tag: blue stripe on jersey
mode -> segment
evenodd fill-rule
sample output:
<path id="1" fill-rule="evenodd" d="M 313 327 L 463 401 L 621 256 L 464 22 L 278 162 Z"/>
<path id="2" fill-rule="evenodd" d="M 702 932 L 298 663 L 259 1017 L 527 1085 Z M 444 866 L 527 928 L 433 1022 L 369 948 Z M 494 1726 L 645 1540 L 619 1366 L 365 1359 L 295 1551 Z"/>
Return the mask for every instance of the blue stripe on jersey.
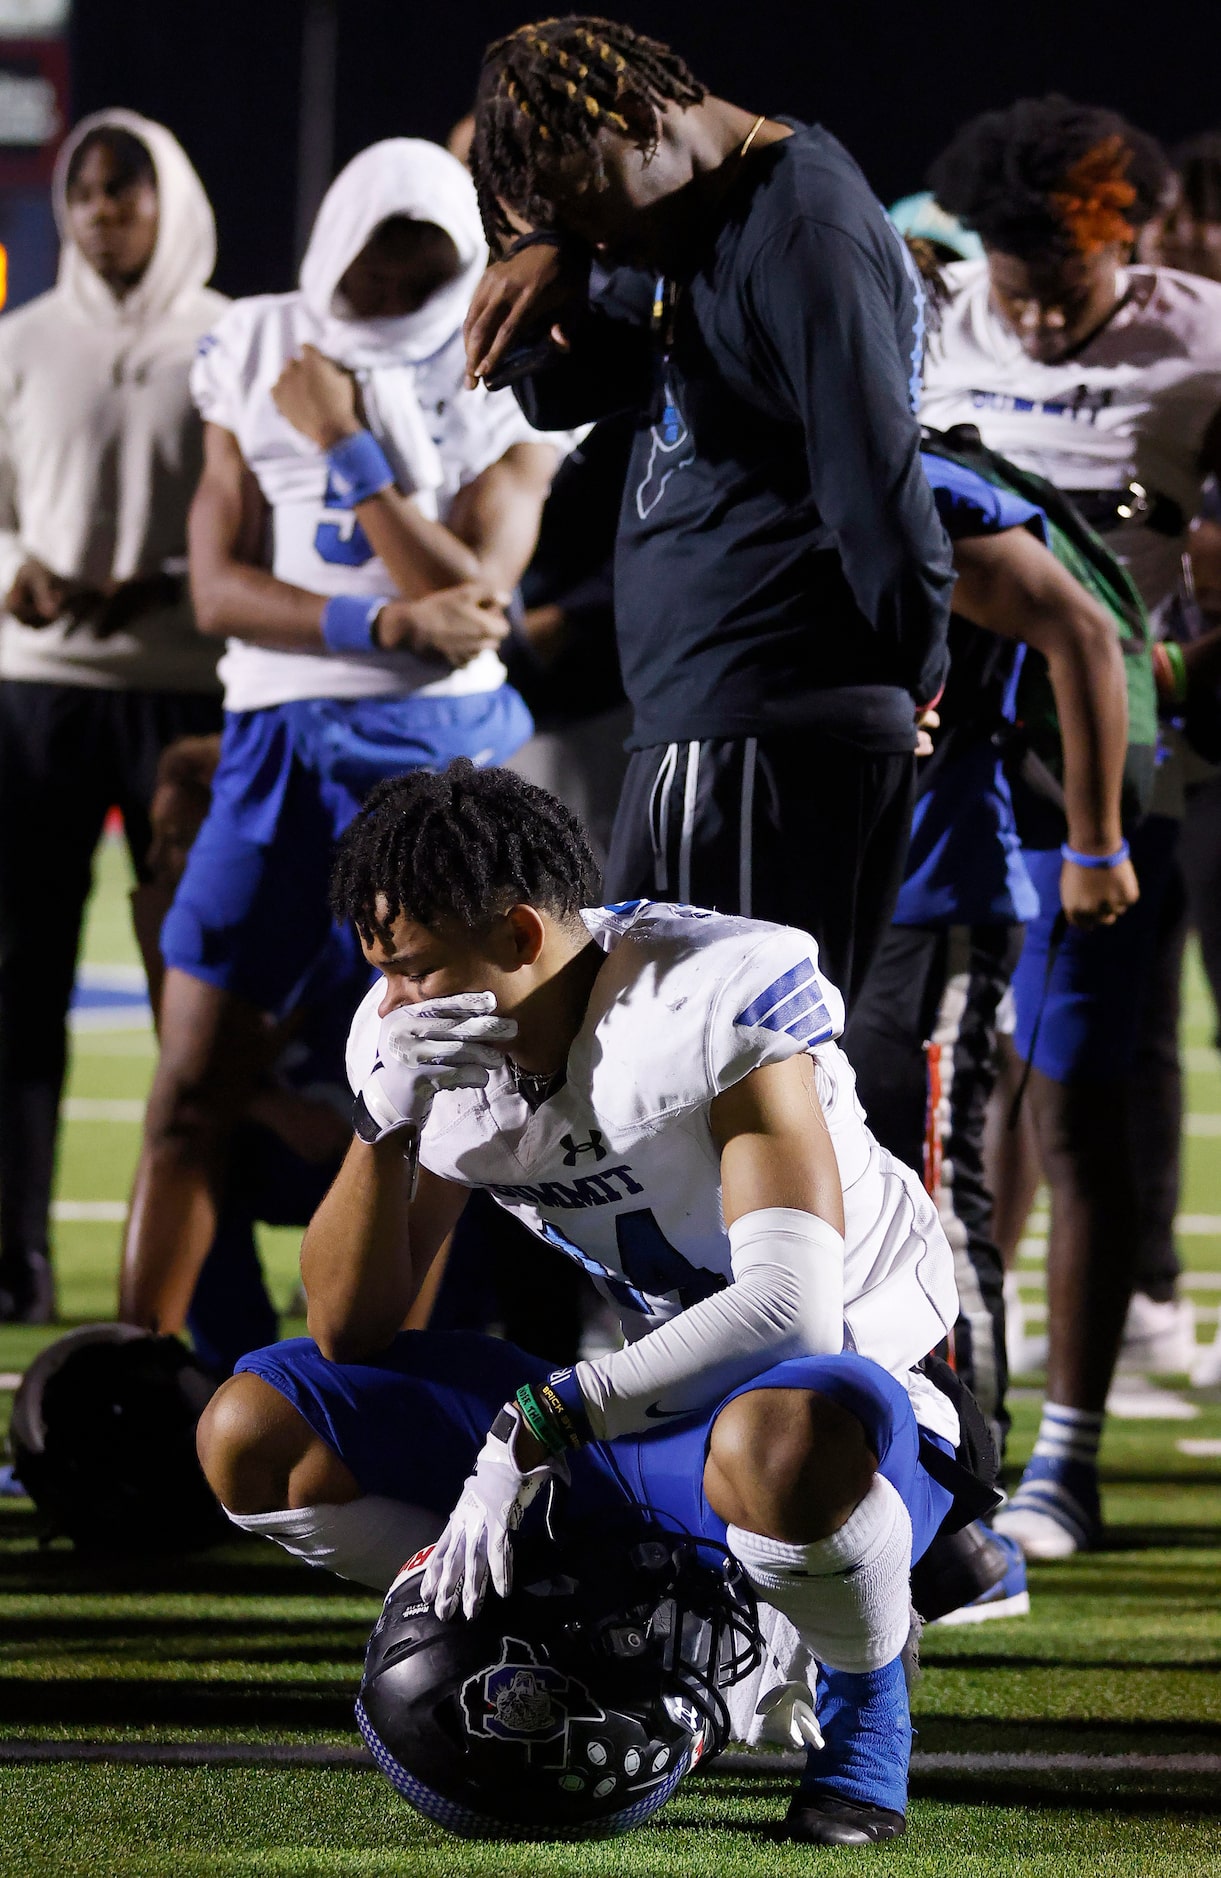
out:
<path id="1" fill-rule="evenodd" d="M 830 1040 L 834 1033 L 830 1018 L 825 1006 L 820 1002 L 817 1009 L 799 1020 L 784 1026 L 784 1033 L 806 1046 Z"/>
<path id="2" fill-rule="evenodd" d="M 801 961 L 769 986 L 754 1000 L 738 1014 L 734 1021 L 736 1025 L 755 1026 L 764 1024 L 770 1013 L 793 993 L 817 978 L 812 961 L 807 958 Z"/>
<path id="3" fill-rule="evenodd" d="M 805 1045 L 828 1040 L 833 1034 L 833 1025 L 818 984 L 817 976 L 811 961 L 805 960 L 771 985 L 735 1018 L 735 1024 L 762 1027 L 787 1035 Z"/>

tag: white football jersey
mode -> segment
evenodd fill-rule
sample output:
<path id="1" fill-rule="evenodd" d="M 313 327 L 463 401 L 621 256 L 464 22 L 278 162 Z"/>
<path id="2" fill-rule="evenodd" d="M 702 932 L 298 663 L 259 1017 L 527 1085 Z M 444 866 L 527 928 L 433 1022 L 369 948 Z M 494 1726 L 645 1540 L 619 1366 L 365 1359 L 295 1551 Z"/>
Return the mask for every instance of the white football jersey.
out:
<path id="1" fill-rule="evenodd" d="M 950 297 L 926 351 L 921 419 L 940 431 L 961 423 L 974 424 L 988 446 L 1065 490 L 1119 490 L 1132 481 L 1175 501 L 1189 521 L 1198 509 L 1202 483 L 1200 455 L 1205 433 L 1221 406 L 1221 284 L 1169 269 L 1133 265 L 1121 278 L 1125 303 L 1094 339 L 1065 362 L 1032 361 L 992 306 L 986 261 L 953 264 L 944 271 Z M 1149 607 L 1157 607 L 1177 584 L 1183 539 L 1134 525 L 1109 533 L 1108 544 L 1129 567 Z"/>
<path id="2" fill-rule="evenodd" d="M 190 383 L 202 417 L 233 433 L 271 511 L 270 569 L 279 579 L 317 594 L 394 595 L 398 589 L 350 511 L 331 500 L 326 457 L 278 413 L 270 394 L 285 365 L 307 343 L 319 345 L 321 334 L 300 292 L 243 299 L 229 307 L 200 346 Z M 460 329 L 428 360 L 364 373 L 367 406 L 375 396 L 386 408 L 418 406 L 428 435 L 420 439 L 440 480 L 417 494 L 426 513 L 444 522 L 458 492 L 518 443 L 548 441 L 528 425 L 510 389 L 495 393 L 464 388 L 465 353 Z M 286 652 L 230 640 L 220 667 L 228 709 L 241 712 L 299 699 L 487 692 L 505 683 L 504 667 L 491 649 L 456 671 L 438 677 L 438 666 L 404 652 L 348 658 L 327 653 Z M 392 466 L 400 454 L 383 435 Z"/>
<path id="3" fill-rule="evenodd" d="M 958 1314 L 952 1255 L 931 1202 L 916 1175 L 896 1161 L 869 1134 L 848 1062 L 834 1041 L 844 1022 L 841 995 L 820 973 L 814 939 L 798 930 L 647 900 L 584 912 L 585 923 L 608 957 L 596 978 L 584 1022 L 570 1050 L 564 1086 L 532 1109 L 508 1068 L 493 1073 L 484 1090 L 438 1092 L 422 1137 L 421 1163 L 441 1179 L 487 1190 L 530 1230 L 579 1262 L 615 1307 L 630 1341 L 731 1282 L 730 1247 L 721 1208 L 719 1155 L 710 1126 L 711 1102 L 756 1067 L 808 1052 L 814 1059 L 819 1097 L 839 1163 L 846 1219 L 845 1344 L 901 1376 L 943 1338 Z M 352 1030 L 348 1077 L 358 1088 L 375 1062 L 382 984 L 369 992 Z"/>

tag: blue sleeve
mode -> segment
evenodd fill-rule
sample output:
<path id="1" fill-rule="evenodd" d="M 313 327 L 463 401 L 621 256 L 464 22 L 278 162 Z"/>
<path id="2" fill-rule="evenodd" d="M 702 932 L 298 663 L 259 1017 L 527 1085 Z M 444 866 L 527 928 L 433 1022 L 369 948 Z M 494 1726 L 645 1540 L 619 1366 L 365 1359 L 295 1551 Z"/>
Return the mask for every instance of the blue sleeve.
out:
<path id="1" fill-rule="evenodd" d="M 1046 517 L 1041 509 L 1013 492 L 997 486 L 967 467 L 927 451 L 921 453 L 921 460 L 941 522 L 952 541 L 999 533 L 1014 527 L 1028 527 L 1042 539 L 1046 539 Z"/>

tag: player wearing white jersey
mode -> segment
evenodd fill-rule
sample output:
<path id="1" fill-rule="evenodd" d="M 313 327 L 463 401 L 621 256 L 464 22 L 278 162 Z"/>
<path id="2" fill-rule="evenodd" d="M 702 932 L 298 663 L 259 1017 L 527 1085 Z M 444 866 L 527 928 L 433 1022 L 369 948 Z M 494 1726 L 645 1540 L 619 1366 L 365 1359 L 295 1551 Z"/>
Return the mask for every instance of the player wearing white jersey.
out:
<path id="1" fill-rule="evenodd" d="M 1204 479 L 1221 466 L 1221 285 L 1170 269 L 1130 264 L 1136 236 L 1164 202 L 1170 171 L 1156 144 L 1112 112 L 1051 97 L 1025 100 L 965 125 L 929 175 L 940 202 L 981 236 L 986 258 L 946 270 L 950 296 L 928 350 L 922 418 L 938 428 L 974 424 L 987 444 L 1065 491 L 1129 568 L 1151 611 L 1171 597 Z M 1128 840 L 1111 849 L 1040 846 L 1024 853 L 1040 902 L 1013 979 L 1019 1053 L 1033 1065 L 1027 1096 L 1052 1194 L 1048 1263 L 1049 1343 L 1047 1403 L 1035 1452 L 1019 1490 L 995 1523 L 1034 1557 L 1063 1556 L 1096 1542 L 1101 1524 L 1096 1456 L 1141 1234 L 1161 1212 L 1172 1230 L 1174 1196 L 1159 1175 L 1150 1179 L 1146 1116 L 1134 1114 L 1135 1059 L 1177 836 L 1169 785 L 1183 768 L 1172 762 L 1159 769 L 1154 812 L 1128 833 L 1141 899 L 1112 930 L 1054 937 L 1061 859 L 1082 860 L 1102 878 L 1128 860 Z M 1139 1151 L 1115 1156 L 1115 1143 L 1127 1140 Z"/>
<path id="2" fill-rule="evenodd" d="M 686 1488 L 712 1513 L 768 1603 L 790 1620 L 809 1654 L 859 1683 L 854 1700 L 884 1702 L 882 1734 L 905 1759 L 908 1733 L 897 1657 L 908 1632 L 908 1568 L 943 1517 L 927 1517 L 928 1484 L 959 1440 L 959 1410 L 917 1365 L 944 1336 L 958 1310 L 951 1252 L 921 1183 L 870 1137 L 837 1036 L 844 1012 L 808 934 L 695 909 L 642 903 L 590 910 L 593 864 L 580 827 L 560 804 L 514 775 L 457 764 L 442 775 L 414 775 L 376 790 L 340 845 L 334 910 L 355 923 L 383 981 L 358 1012 L 348 1048 L 357 1140 L 302 1246 L 312 1338 L 253 1355 L 219 1394 L 200 1436 L 205 1467 L 232 1516 L 310 1558 L 384 1585 L 419 1539 L 427 1460 L 397 1461 L 411 1340 L 394 1336 L 474 1186 L 587 1268 L 621 1312 L 625 1348 L 549 1378 L 528 1375 L 497 1417 L 431 1560 L 423 1591 L 443 1615 L 477 1610 L 489 1581 L 503 1592 L 511 1574 L 511 1534 L 535 1498 L 589 1448 L 610 1442 L 626 1454 L 698 1421 L 709 1440 L 681 1456 Z M 876 1466 L 898 1423 L 922 1458 L 905 1488 Z M 901 1818 L 892 1785 L 881 1809 Z"/>
<path id="3" fill-rule="evenodd" d="M 266 1017 L 280 1017 L 331 935 L 326 883 L 333 843 L 375 781 L 419 765 L 441 766 L 460 753 L 482 763 L 504 761 L 529 735 L 530 721 L 495 652 L 508 627 L 502 610 L 532 551 L 558 448 L 528 428 L 512 397 L 464 390 L 461 322 L 487 258 L 472 183 L 460 165 L 437 145 L 397 138 L 362 151 L 332 184 L 318 214 L 296 292 L 235 303 L 202 343 L 191 383 L 205 422 L 205 470 L 191 516 L 191 576 L 200 626 L 224 639 L 225 735 L 210 808 L 161 936 L 167 971 L 160 1013 L 161 1053 L 132 1204 L 121 1308 L 125 1319 L 172 1330 L 181 1323 L 214 1228 L 228 1136 L 262 1076 Z"/>

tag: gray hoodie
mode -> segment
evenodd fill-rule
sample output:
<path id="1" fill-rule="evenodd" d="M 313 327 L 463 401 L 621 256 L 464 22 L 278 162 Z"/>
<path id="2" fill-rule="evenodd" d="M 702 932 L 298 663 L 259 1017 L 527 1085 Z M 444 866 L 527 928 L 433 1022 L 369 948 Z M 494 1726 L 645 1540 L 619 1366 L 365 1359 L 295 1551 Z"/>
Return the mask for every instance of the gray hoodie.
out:
<path id="1" fill-rule="evenodd" d="M 202 431 L 187 385 L 196 344 L 228 303 L 205 285 L 215 264 L 215 222 L 201 183 L 177 141 L 163 126 L 118 108 L 82 120 L 60 152 L 52 187 L 63 241 L 57 283 L 51 291 L 0 319 L 0 602 L 24 559 L 35 557 L 60 576 L 101 587 L 134 580 L 151 582 L 119 629 L 99 633 L 101 613 L 35 630 L 0 612 L 0 678 L 105 688 L 200 692 L 216 690 L 216 648 L 197 633 L 185 590 L 186 516 L 200 471 Z M 157 171 L 159 234 L 149 267 L 135 290 L 119 301 L 66 236 L 65 183 L 72 152 L 88 131 L 102 124 L 122 126 L 146 143 Z"/>

